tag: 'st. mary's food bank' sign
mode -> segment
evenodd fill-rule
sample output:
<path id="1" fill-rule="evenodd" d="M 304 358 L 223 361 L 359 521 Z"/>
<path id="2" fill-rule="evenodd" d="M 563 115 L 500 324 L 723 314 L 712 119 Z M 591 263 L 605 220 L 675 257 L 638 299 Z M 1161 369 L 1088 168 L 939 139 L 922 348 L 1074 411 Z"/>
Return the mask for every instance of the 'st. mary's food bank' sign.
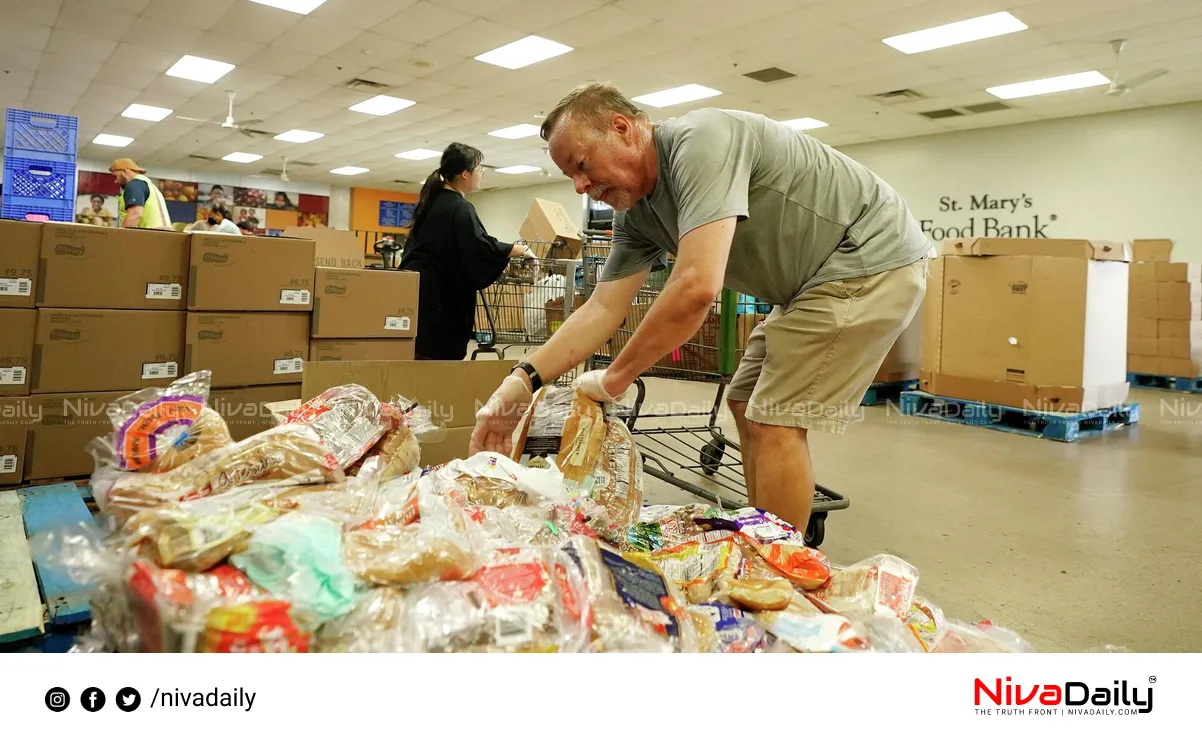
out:
<path id="1" fill-rule="evenodd" d="M 1034 199 L 1024 193 L 1015 197 L 1003 197 L 984 193 L 971 195 L 966 199 L 959 199 L 948 196 L 940 197 L 938 211 L 949 216 L 936 219 L 920 219 L 920 226 L 925 234 L 937 241 L 947 238 L 980 237 L 1025 238 L 1050 238 L 1046 231 L 1058 218 L 1055 213 L 1045 216 L 1031 212 L 1035 207 Z M 963 212 L 971 213 L 965 217 L 953 214 Z"/>

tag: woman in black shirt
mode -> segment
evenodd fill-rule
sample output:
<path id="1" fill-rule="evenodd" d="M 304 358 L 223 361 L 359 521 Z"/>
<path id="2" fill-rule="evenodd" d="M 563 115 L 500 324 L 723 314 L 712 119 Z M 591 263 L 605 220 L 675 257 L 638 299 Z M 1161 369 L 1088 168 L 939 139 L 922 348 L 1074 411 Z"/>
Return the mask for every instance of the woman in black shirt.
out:
<path id="1" fill-rule="evenodd" d="M 531 254 L 527 247 L 500 242 L 487 234 L 473 206 L 464 196 L 480 187 L 483 155 L 478 149 L 459 143 L 451 143 L 442 154 L 439 168 L 427 178 L 414 211 L 414 221 L 402 255 L 400 269 L 420 273 L 418 324 L 415 354 L 419 360 L 462 360 L 473 333 L 477 292 L 494 283 L 503 273 L 511 257 Z"/>

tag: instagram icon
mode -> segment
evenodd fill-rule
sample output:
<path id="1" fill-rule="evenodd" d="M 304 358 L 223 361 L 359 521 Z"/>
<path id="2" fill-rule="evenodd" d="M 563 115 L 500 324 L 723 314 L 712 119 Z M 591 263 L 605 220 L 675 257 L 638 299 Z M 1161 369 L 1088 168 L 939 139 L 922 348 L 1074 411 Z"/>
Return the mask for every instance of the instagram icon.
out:
<path id="1" fill-rule="evenodd" d="M 70 705 L 70 695 L 66 690 L 60 687 L 54 687 L 47 691 L 45 697 L 46 706 L 52 711 L 57 712 L 65 710 Z"/>

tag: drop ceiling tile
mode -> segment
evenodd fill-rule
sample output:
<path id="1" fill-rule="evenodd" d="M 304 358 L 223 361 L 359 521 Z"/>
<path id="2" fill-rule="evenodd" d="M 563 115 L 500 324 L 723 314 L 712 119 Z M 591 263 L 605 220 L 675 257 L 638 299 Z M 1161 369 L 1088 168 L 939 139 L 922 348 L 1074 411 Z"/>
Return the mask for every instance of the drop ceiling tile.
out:
<path id="1" fill-rule="evenodd" d="M 118 42 L 56 29 L 50 37 L 46 50 L 51 53 L 83 61 L 102 62 L 108 59 L 118 47 Z"/>
<path id="2" fill-rule="evenodd" d="M 305 17 L 276 40 L 273 45 L 282 48 L 314 54 L 327 55 L 345 45 L 362 34 L 362 30 L 320 18 Z"/>
<path id="3" fill-rule="evenodd" d="M 0 48 L 43 51 L 47 46 L 51 36 L 51 28 L 27 23 L 7 21 L 0 25 Z"/>
<path id="4" fill-rule="evenodd" d="M 227 37 L 218 31 L 211 31 L 206 33 L 197 41 L 190 45 L 188 50 L 180 52 L 180 57 L 184 53 L 233 64 L 240 65 L 257 54 L 265 48 L 265 44 Z"/>
<path id="5" fill-rule="evenodd" d="M 383 22 L 405 13 L 417 0 L 339 0 L 335 2 L 326 2 L 313 11 L 309 17 L 330 21 L 364 30 L 374 29 Z"/>
<path id="6" fill-rule="evenodd" d="M 383 69 L 417 78 L 426 78 L 437 72 L 450 67 L 464 60 L 464 57 L 423 45 L 414 48 L 408 53 L 397 59 L 387 63 L 375 65 Z"/>
<path id="7" fill-rule="evenodd" d="M 506 3 L 501 9 L 479 14 L 488 20 L 530 34 L 534 34 L 594 10 L 602 6 L 602 0 L 524 0 L 520 2 Z"/>
<path id="8" fill-rule="evenodd" d="M 1102 44 L 1113 38 L 1136 37 L 1140 29 L 1202 16 L 1202 3 L 1182 3 L 1162 0 L 1139 5 L 1136 10 L 1127 9 L 1098 14 L 1085 18 L 1040 27 L 1039 32 L 1056 42 L 1093 41 Z"/>
<path id="9" fill-rule="evenodd" d="M 1163 0 L 1090 0 L 1086 3 L 1075 0 L 1044 0 L 1026 6 L 1014 14 L 1030 27 L 1037 30 L 1057 23 L 1090 18 L 1115 10 L 1129 10 L 1134 16 L 1140 12 L 1140 6 L 1159 2 Z"/>
<path id="10" fill-rule="evenodd" d="M 426 102 L 433 98 L 455 90 L 455 86 L 437 82 L 423 78 L 409 81 L 398 86 L 389 93 L 395 96 L 419 102 Z"/>
<path id="11" fill-rule="evenodd" d="M 305 16 L 253 2 L 236 2 L 219 20 L 212 30 L 220 30 L 232 38 L 264 44 L 271 43 L 305 20 Z"/>
<path id="12" fill-rule="evenodd" d="M 59 55 L 44 53 L 41 58 L 38 68 L 38 75 L 52 75 L 82 83 L 85 90 L 89 82 L 96 77 L 100 66 L 96 64 L 80 64 L 77 60 Z M 82 94 L 82 88 L 76 94 Z M 72 86 L 73 89 L 78 86 Z"/>
<path id="13" fill-rule="evenodd" d="M 426 76 L 433 81 L 455 86 L 466 86 L 484 82 L 510 72 L 501 68 L 480 62 L 473 59 L 468 59 Z"/>
<path id="14" fill-rule="evenodd" d="M 997 7 L 997 3 L 986 0 L 902 0 L 890 3 L 891 8 L 847 24 L 851 29 L 876 40 L 969 19 L 1008 9 Z"/>
<path id="15" fill-rule="evenodd" d="M 449 33 L 427 42 L 430 47 L 467 57 L 474 57 L 483 53 L 518 40 L 529 34 L 486 20 L 477 18 Z"/>
<path id="16" fill-rule="evenodd" d="M 635 30 L 648 22 L 646 16 L 613 6 L 604 6 L 546 29 L 544 36 L 576 48 L 613 38 L 623 33 Z"/>
<path id="17" fill-rule="evenodd" d="M 31 110 L 53 112 L 71 110 L 76 104 L 79 99 L 77 96 L 55 92 L 51 90 L 40 90 L 35 86 L 27 97 L 25 103 Z"/>
<path id="18" fill-rule="evenodd" d="M 100 66 L 93 81 L 142 89 L 162 75 L 161 71 L 146 69 L 131 69 L 126 64 L 109 62 Z"/>
<path id="19" fill-rule="evenodd" d="M 66 0 L 55 23 L 55 28 L 82 34 L 89 34 L 97 38 L 112 40 L 119 40 L 133 27 L 137 20 L 137 16 L 131 13 L 116 12 L 82 0 Z"/>
<path id="20" fill-rule="evenodd" d="M 292 78 L 304 81 L 309 81 L 318 86 L 328 86 L 333 85 L 342 86 L 366 73 L 370 67 L 363 63 L 349 63 L 327 57 L 323 57 L 293 74 Z M 372 93 L 367 93 L 363 97 L 371 97 Z"/>
<path id="21" fill-rule="evenodd" d="M 641 14 L 645 17 L 652 20 L 661 20 L 678 17 L 694 12 L 701 7 L 714 4 L 715 0 L 620 0 L 612 5 L 618 9 Z"/>
<path id="22" fill-rule="evenodd" d="M 48 0 L 44 2 L 40 0 L 0 0 L 0 17 L 4 18 L 6 23 L 13 22 L 19 22 L 50 27 L 53 26 L 63 4 L 63 0 Z"/>
<path id="23" fill-rule="evenodd" d="M 371 81 L 381 83 L 392 89 L 383 92 L 389 95 L 405 98 L 406 96 L 398 94 L 395 89 L 414 80 L 411 76 L 406 75 L 384 69 L 385 68 L 375 67 L 364 72 L 360 77 Z"/>
<path id="24" fill-rule="evenodd" d="M 202 9 L 192 0 L 152 0 L 141 14 L 146 17 L 177 22 L 185 22 L 192 27 L 208 30 L 218 28 L 219 20 L 240 0 L 206 0 Z"/>
<path id="25" fill-rule="evenodd" d="M 383 35 L 417 44 L 422 44 L 451 32 L 468 24 L 472 19 L 471 15 L 439 6 L 423 0 L 414 4 L 397 16 L 378 25 L 375 30 Z"/>
<path id="26" fill-rule="evenodd" d="M 272 46 L 261 50 L 246 60 L 243 64 L 253 70 L 287 76 L 292 76 L 318 60 L 318 55 Z"/>
<path id="27" fill-rule="evenodd" d="M 328 57 L 357 65 L 361 64 L 370 67 L 379 67 L 407 55 L 414 48 L 413 44 L 401 41 L 373 32 L 362 32 L 343 45 L 327 54 Z"/>

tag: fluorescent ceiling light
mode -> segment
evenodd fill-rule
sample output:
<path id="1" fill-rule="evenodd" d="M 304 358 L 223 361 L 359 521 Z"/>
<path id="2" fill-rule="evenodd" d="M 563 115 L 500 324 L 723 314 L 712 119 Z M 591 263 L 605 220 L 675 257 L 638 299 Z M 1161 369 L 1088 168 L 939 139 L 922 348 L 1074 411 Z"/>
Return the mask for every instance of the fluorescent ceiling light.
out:
<path id="1" fill-rule="evenodd" d="M 412 106 L 415 102 L 410 100 L 384 95 L 379 95 L 348 108 L 353 111 L 380 116 L 388 115 Z"/>
<path id="2" fill-rule="evenodd" d="M 1023 22 L 1006 11 L 992 14 L 883 39 L 884 43 L 906 54 L 913 54 L 1022 31 L 1028 28 Z"/>
<path id="3" fill-rule="evenodd" d="M 323 4 L 326 0 L 250 0 L 253 2 L 263 5 L 276 8 L 303 15 L 307 15 L 315 9 Z"/>
<path id="4" fill-rule="evenodd" d="M 251 163 L 261 159 L 263 156 L 254 154 L 241 152 L 233 152 L 223 157 L 222 160 L 239 163 Z"/>
<path id="5" fill-rule="evenodd" d="M 419 148 L 414 150 L 398 153 L 394 157 L 410 160 L 419 161 L 441 156 L 441 152 L 428 149 Z"/>
<path id="6" fill-rule="evenodd" d="M 498 168 L 495 172 L 505 174 L 521 174 L 541 171 L 541 168 L 527 165 L 515 165 L 502 168 Z"/>
<path id="7" fill-rule="evenodd" d="M 292 129 L 279 134 L 274 137 L 275 140 L 296 143 L 305 143 L 324 137 L 323 133 L 314 132 L 300 129 Z"/>
<path id="8" fill-rule="evenodd" d="M 522 124 L 492 131 L 488 133 L 491 136 L 508 139 L 518 139 L 536 135 L 540 133 L 540 127 L 532 124 Z"/>
<path id="9" fill-rule="evenodd" d="M 822 128 L 828 126 L 828 123 L 809 117 L 801 118 L 783 121 L 781 123 L 793 129 L 800 131 Z"/>
<path id="10" fill-rule="evenodd" d="M 369 172 L 368 168 L 353 166 L 342 166 L 344 167 L 337 168 L 330 171 L 331 174 L 344 175 L 351 176 Z"/>
<path id="11" fill-rule="evenodd" d="M 186 79 L 204 83 L 213 83 L 234 69 L 235 65 L 227 63 L 193 56 L 185 55 L 165 73 L 169 76 Z"/>
<path id="12" fill-rule="evenodd" d="M 697 84 L 690 84 L 683 86 L 634 97 L 633 101 L 652 107 L 660 108 L 721 95 L 720 91 Z"/>
<path id="13" fill-rule="evenodd" d="M 160 121 L 173 112 L 172 109 L 140 104 L 131 104 L 121 114 L 123 117 L 156 122 Z"/>
<path id="14" fill-rule="evenodd" d="M 135 141 L 130 137 L 100 133 L 91 141 L 95 144 L 114 147 L 124 147 Z"/>
<path id="15" fill-rule="evenodd" d="M 1012 99 L 1107 85 L 1111 81 L 1097 70 L 987 88 L 985 91 L 1001 99 Z"/>
<path id="16" fill-rule="evenodd" d="M 478 61 L 514 70 L 573 51 L 573 47 L 532 35 L 474 57 Z"/>

